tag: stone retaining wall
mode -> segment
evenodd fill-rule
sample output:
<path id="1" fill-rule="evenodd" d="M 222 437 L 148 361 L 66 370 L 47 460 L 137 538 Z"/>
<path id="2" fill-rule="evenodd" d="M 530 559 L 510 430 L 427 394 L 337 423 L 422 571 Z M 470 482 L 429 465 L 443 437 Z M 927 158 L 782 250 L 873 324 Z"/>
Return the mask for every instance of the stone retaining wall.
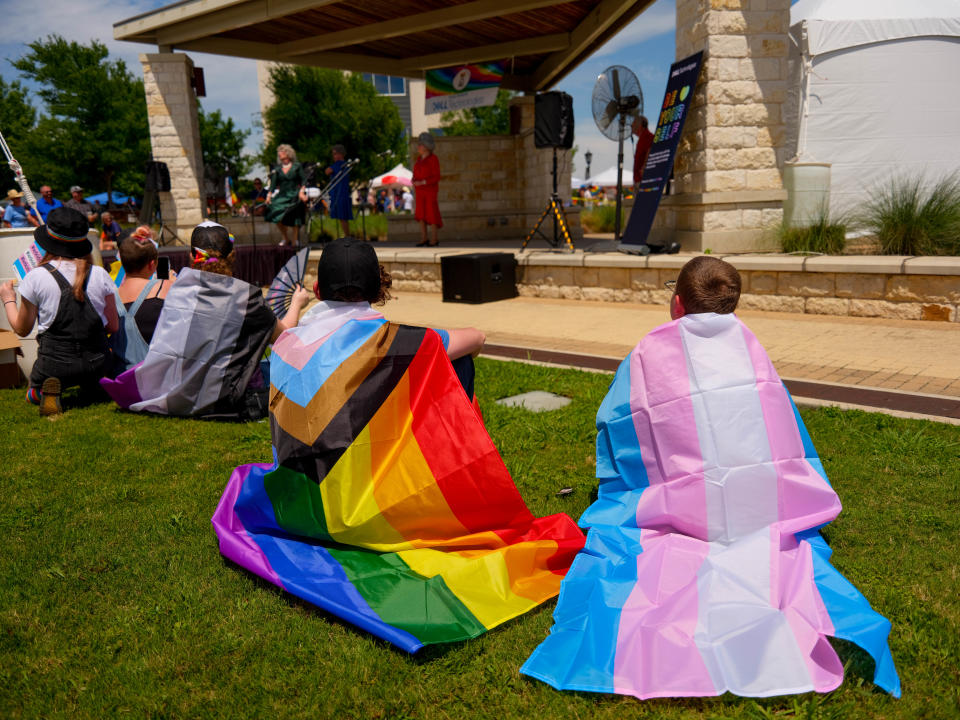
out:
<path id="1" fill-rule="evenodd" d="M 848 257 L 799 257 L 779 255 L 740 255 L 723 257 L 739 269 L 743 283 L 740 307 L 744 309 L 830 315 L 960 322 L 960 257 L 941 258 L 870 256 Z M 575 254 L 533 252 L 518 254 L 517 285 L 521 296 L 597 301 L 666 304 L 671 294 L 662 284 L 675 278 L 689 256 L 663 256 L 637 257 L 611 253 Z M 378 249 L 378 256 L 393 276 L 395 289 L 441 293 L 440 256 L 464 251 L 430 251 Z"/>

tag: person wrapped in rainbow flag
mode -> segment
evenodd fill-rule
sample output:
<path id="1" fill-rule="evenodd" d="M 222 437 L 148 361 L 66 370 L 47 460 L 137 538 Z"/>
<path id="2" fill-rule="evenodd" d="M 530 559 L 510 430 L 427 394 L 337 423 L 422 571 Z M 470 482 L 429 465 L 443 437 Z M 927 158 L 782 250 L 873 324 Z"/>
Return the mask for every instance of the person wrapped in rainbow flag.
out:
<path id="1" fill-rule="evenodd" d="M 672 321 L 651 331 L 623 362 L 598 412 L 597 465 L 599 496 L 579 520 L 589 530 L 587 541 L 563 583 L 551 633 L 520 670 L 559 689 L 629 694 L 640 698 L 720 695 L 725 692 L 756 697 L 836 689 L 843 679 L 843 666 L 826 636 L 845 639 L 862 647 L 875 659 L 875 683 L 897 697 L 901 689 L 887 641 L 891 626 L 829 562 L 831 551 L 818 531 L 842 510 L 795 406 L 758 340 L 733 313 L 740 296 L 740 276 L 731 264 L 703 255 L 688 262 L 680 272 L 671 304 Z"/>
<path id="2" fill-rule="evenodd" d="M 473 638 L 557 595 L 564 574 L 585 539 L 571 518 L 562 514 L 536 519 L 525 505 L 451 362 L 479 351 L 484 338 L 476 329 L 443 331 L 392 324 L 369 305 L 389 298 L 390 281 L 369 244 L 343 237 L 326 244 L 318 265 L 317 304 L 275 342 L 271 362 L 270 414 L 274 463 L 244 465 L 234 470 L 212 519 L 223 556 L 279 587 L 411 653 L 425 645 Z"/>

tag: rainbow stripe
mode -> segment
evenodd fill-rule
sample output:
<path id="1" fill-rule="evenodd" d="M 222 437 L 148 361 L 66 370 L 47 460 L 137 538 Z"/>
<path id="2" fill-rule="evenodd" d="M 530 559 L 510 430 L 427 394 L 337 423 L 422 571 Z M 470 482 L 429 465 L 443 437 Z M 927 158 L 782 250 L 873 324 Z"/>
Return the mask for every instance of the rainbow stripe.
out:
<path id="1" fill-rule="evenodd" d="M 463 65 L 447 68 L 428 70 L 425 75 L 426 95 L 427 99 L 440 96 L 454 95 L 484 89 L 499 87 L 503 79 L 504 71 L 504 63 L 499 62 L 493 62 Z M 459 90 L 454 87 L 454 79 L 464 68 L 470 72 L 470 78 L 465 87 Z"/>
<path id="2" fill-rule="evenodd" d="M 598 413 L 597 468 L 600 495 L 579 522 L 590 529 L 585 551 L 577 557 L 563 585 L 551 634 L 520 670 L 560 689 L 620 693 L 642 698 L 721 695 L 767 696 L 811 691 L 828 692 L 842 683 L 843 667 L 826 636 L 842 637 L 863 647 L 876 660 L 875 683 L 898 697 L 901 687 L 886 640 L 891 626 L 829 562 L 830 550 L 818 532 L 842 509 L 791 399 L 757 338 L 732 315 L 701 314 L 684 317 L 652 331 L 622 364 Z"/>
<path id="3" fill-rule="evenodd" d="M 478 415 L 455 376 L 436 331 L 388 324 L 380 315 L 354 316 L 332 331 L 321 323 L 305 323 L 277 339 L 271 360 L 271 420 L 276 464 L 237 467 L 212 519 L 223 555 L 272 583 L 412 653 L 428 644 L 470 639 L 558 594 L 562 578 L 583 541 L 582 534 L 565 514 L 536 519 L 526 507 Z"/>

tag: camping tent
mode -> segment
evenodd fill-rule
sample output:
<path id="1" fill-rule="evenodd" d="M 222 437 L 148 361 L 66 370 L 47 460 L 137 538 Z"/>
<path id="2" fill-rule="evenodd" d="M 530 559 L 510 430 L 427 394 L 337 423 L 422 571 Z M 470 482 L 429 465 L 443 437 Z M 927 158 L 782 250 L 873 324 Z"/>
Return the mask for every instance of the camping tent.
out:
<path id="1" fill-rule="evenodd" d="M 379 187 L 385 185 L 401 184 L 407 186 L 412 186 L 412 172 L 401 164 L 399 164 L 387 172 L 375 178 L 371 182 L 371 187 Z"/>
<path id="2" fill-rule="evenodd" d="M 897 174 L 935 178 L 960 168 L 960 39 L 960 0 L 925 0 L 919 3 L 902 0 L 801 0 L 791 7 L 790 88 L 785 109 L 787 158 L 796 155 L 799 161 L 831 163 L 831 210 L 856 209 L 869 195 L 871 188 Z"/>

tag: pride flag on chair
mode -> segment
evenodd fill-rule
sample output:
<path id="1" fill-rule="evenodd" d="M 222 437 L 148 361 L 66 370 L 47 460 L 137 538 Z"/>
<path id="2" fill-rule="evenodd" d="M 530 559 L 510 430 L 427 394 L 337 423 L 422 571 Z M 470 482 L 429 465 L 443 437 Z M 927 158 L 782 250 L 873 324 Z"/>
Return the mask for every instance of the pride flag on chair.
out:
<path id="1" fill-rule="evenodd" d="M 526 507 L 480 419 L 449 364 L 440 336 L 432 330 L 390 324 L 364 304 L 322 303 L 274 344 L 271 366 L 271 422 L 275 462 L 269 465 L 247 465 L 235 469 L 212 520 L 223 555 L 272 583 L 412 653 L 424 645 L 473 638 L 557 595 L 564 572 L 583 543 L 583 535 L 566 514 L 535 518 Z"/>
<path id="2" fill-rule="evenodd" d="M 564 581 L 550 634 L 520 671 L 562 689 L 630 694 L 640 698 L 720 695 L 726 692 L 755 697 L 835 689 L 842 681 L 843 667 L 826 636 L 840 637 L 862 646 L 876 661 L 875 683 L 897 697 L 901 689 L 887 642 L 890 625 L 829 562 L 830 550 L 818 532 L 842 509 L 797 411 L 758 340 L 734 315 L 689 315 L 653 330 L 623 362 L 598 413 L 597 466 L 599 497 L 579 521 L 589 529 L 587 542 Z"/>

